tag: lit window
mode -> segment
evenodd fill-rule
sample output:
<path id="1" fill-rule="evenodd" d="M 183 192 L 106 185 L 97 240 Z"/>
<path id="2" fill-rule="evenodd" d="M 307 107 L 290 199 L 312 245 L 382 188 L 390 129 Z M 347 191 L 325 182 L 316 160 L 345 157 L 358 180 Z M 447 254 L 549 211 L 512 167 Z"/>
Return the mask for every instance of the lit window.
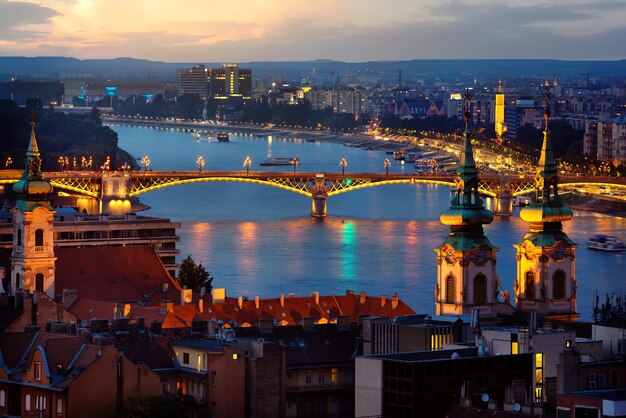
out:
<path id="1" fill-rule="evenodd" d="M 37 381 L 41 381 L 42 379 L 42 363 L 40 362 L 34 362 L 34 379 Z"/>
<path id="2" fill-rule="evenodd" d="M 25 411 L 31 411 L 31 398 L 30 394 L 26 394 L 25 397 Z"/>
<path id="3" fill-rule="evenodd" d="M 0 390 L 0 407 L 5 407 L 6 405 L 5 392 L 4 390 Z"/>
<path id="4" fill-rule="evenodd" d="M 56 412 L 58 416 L 62 416 L 63 410 L 62 405 L 62 401 L 61 399 L 57 399 L 57 401 Z"/>
<path id="5" fill-rule="evenodd" d="M 331 382 L 333 383 L 337 383 L 338 368 L 332 368 L 331 371 Z"/>

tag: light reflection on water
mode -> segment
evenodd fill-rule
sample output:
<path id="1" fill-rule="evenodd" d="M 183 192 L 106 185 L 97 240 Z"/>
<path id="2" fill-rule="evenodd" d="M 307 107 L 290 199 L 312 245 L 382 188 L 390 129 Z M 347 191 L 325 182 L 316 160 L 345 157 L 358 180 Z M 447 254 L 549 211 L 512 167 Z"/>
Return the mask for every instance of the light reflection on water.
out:
<path id="1" fill-rule="evenodd" d="M 276 297 L 281 293 L 309 294 L 314 290 L 324 294 L 343 294 L 347 288 L 378 295 L 398 292 L 400 297 L 418 312 L 433 313 L 436 262 L 433 248 L 441 244 L 449 232 L 439 221 L 439 214 L 449 206 L 450 194 L 445 187 L 426 185 L 397 185 L 365 189 L 339 195 L 328 199 L 328 218 L 322 221 L 310 218 L 310 200 L 304 196 L 258 185 L 229 183 L 202 183 L 174 187 L 141 195 L 141 200 L 153 208 L 146 214 L 166 217 L 182 222 L 180 249 L 182 259 L 189 254 L 205 265 L 215 278 L 214 285 L 227 288 L 229 295 Z M 287 157 L 297 155 L 302 162 L 298 171 L 339 171 L 338 160 L 344 155 L 353 171 L 383 171 L 384 153 L 325 143 L 308 143 L 274 137 L 270 146 L 267 139 L 231 135 L 231 144 L 199 143 L 189 140 L 189 134 L 138 128 L 116 127 L 120 137 L 120 146 L 134 155 L 150 155 L 154 169 L 194 169 L 195 158 L 202 153 L 207 161 L 206 169 L 240 170 L 245 155 L 251 155 L 254 170 L 262 169 L 257 165 L 268 156 Z M 626 292 L 626 255 L 589 251 L 584 244 L 588 237 L 597 233 L 626 236 L 626 219 L 581 212 L 577 212 L 573 220 L 565 224 L 565 230 L 578 245 L 576 273 L 579 284 L 578 306 L 584 320 L 590 318 L 593 291 L 598 289 L 601 295 L 613 291 Z M 485 228 L 491 242 L 499 248 L 497 270 L 504 288 L 512 292 L 515 272 L 515 253 L 512 245 L 520 241 L 528 229 L 516 211 L 513 217 L 498 218 Z M 407 171 L 407 166 L 393 165 L 392 172 Z M 487 204 L 492 205 L 492 199 L 486 199 Z"/>

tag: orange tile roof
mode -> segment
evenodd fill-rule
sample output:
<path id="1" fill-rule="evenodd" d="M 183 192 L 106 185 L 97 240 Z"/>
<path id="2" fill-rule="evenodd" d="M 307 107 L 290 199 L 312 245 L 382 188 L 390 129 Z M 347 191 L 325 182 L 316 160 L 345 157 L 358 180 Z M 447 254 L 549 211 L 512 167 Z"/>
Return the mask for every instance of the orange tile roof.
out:
<path id="1" fill-rule="evenodd" d="M 115 302 L 141 302 L 145 297 L 149 305 L 157 305 L 164 296 L 173 300 L 180 298 L 180 286 L 170 275 L 150 246 L 129 246 L 125 247 L 106 247 L 62 248 L 54 249 L 57 257 L 56 266 L 56 292 L 61 293 L 63 289 L 77 289 L 79 297 L 97 300 Z M 164 283 L 168 286 L 167 292 L 163 292 Z"/>

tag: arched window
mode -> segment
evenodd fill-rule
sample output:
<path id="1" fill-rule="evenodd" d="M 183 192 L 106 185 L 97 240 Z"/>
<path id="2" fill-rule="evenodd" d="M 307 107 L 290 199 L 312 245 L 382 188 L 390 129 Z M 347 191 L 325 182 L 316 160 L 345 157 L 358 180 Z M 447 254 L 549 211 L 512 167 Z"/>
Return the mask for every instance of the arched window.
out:
<path id="1" fill-rule="evenodd" d="M 35 232 L 35 246 L 43 246 L 44 244 L 44 233 L 43 229 L 37 229 Z"/>
<path id="2" fill-rule="evenodd" d="M 552 293 L 553 299 L 565 299 L 565 290 L 566 274 L 562 269 L 558 269 L 553 276 L 553 291 Z"/>
<path id="3" fill-rule="evenodd" d="M 35 279 L 35 291 L 38 292 L 43 292 L 44 290 L 44 278 L 43 274 L 39 273 L 37 273 Z"/>
<path id="4" fill-rule="evenodd" d="M 487 294 L 486 290 L 487 284 L 486 276 L 481 273 L 474 277 L 473 284 L 473 303 L 476 305 L 483 305 L 487 303 Z"/>
<path id="5" fill-rule="evenodd" d="M 22 287 L 21 282 L 21 278 L 20 273 L 16 273 L 15 279 L 16 277 L 15 283 L 16 289 L 20 289 Z"/>
<path id="6" fill-rule="evenodd" d="M 22 232 L 21 228 L 18 228 L 17 235 L 17 246 L 22 246 Z"/>
<path id="7" fill-rule="evenodd" d="M 455 280 L 454 276 L 450 274 L 450 275 L 447 276 L 446 281 L 446 303 L 452 304 L 456 302 L 456 291 Z"/>
<path id="8" fill-rule="evenodd" d="M 525 276 L 525 295 L 527 299 L 534 299 L 536 298 L 535 287 L 535 277 L 533 272 L 532 271 L 528 271 Z"/>

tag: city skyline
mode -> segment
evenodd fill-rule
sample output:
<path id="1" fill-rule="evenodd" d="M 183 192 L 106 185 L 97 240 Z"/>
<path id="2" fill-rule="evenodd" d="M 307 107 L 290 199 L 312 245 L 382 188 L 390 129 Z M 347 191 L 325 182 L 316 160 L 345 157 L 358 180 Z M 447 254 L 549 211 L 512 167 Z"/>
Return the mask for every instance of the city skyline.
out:
<path id="1" fill-rule="evenodd" d="M 76 0 L 39 0 L 33 3 L 0 0 L 0 55 L 73 56 L 79 58 L 111 58 L 123 56 L 176 62 L 337 59 L 351 61 L 458 58 L 463 59 L 518 58 L 592 59 L 623 59 L 626 55 L 624 19 L 626 15 L 626 3 L 613 0 L 589 1 L 512 1 L 502 4 L 491 0 L 456 2 L 448 1 L 433 5 L 420 1 L 401 0 L 392 8 L 380 1 L 357 2 L 352 0 L 337 2 L 327 0 L 288 2 L 281 0 L 266 2 L 248 0 L 207 6 L 191 0 L 183 0 L 175 3 L 135 1 L 131 3 Z"/>

